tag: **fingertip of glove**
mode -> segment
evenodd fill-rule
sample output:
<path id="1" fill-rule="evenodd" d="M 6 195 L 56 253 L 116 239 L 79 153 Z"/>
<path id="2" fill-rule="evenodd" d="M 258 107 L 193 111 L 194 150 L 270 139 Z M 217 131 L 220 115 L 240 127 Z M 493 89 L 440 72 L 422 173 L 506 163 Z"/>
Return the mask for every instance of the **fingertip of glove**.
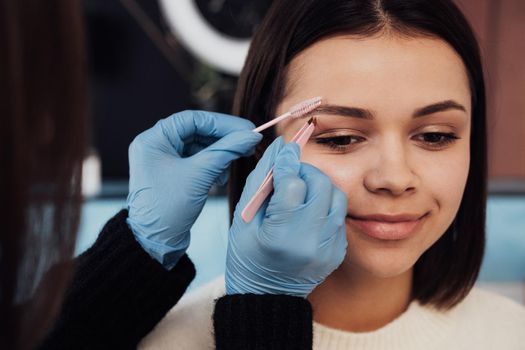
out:
<path id="1" fill-rule="evenodd" d="M 342 205 L 345 205 L 346 207 L 347 198 L 346 193 L 340 189 L 336 186 L 334 186 L 334 195 L 338 197 L 338 199 Z"/>
<path id="2" fill-rule="evenodd" d="M 283 147 L 276 156 L 274 166 L 274 181 L 278 182 L 282 179 L 290 175 L 297 176 L 301 165 L 300 160 L 300 153 L 299 146 L 295 143 L 289 143 L 283 146 Z"/>
<path id="3" fill-rule="evenodd" d="M 293 164 L 298 164 L 300 157 L 300 152 L 299 145 L 295 143 L 287 143 L 282 149 L 279 153 L 276 158 L 275 164 L 276 168 L 287 167 Z"/>
<path id="4" fill-rule="evenodd" d="M 301 150 L 300 146 L 298 143 L 294 142 L 291 142 L 287 144 L 286 143 L 285 148 L 290 152 L 291 152 L 298 157 L 299 157 Z"/>
<path id="5" fill-rule="evenodd" d="M 253 132 L 249 130 L 244 130 L 242 131 L 235 131 L 223 137 L 215 146 L 218 147 L 222 147 L 231 150 L 235 150 L 240 153 L 246 155 L 253 153 L 253 147 L 259 143 L 262 139 L 262 135 Z"/>
<path id="6" fill-rule="evenodd" d="M 250 137 L 258 143 L 259 142 L 263 139 L 263 135 L 261 133 L 250 130 L 249 133 L 251 134 Z"/>
<path id="7" fill-rule="evenodd" d="M 284 140 L 282 136 L 278 136 L 270 145 L 269 148 L 272 147 L 278 147 L 276 148 L 281 149 L 284 144 Z"/>
<path id="8" fill-rule="evenodd" d="M 262 133 L 255 132 L 251 130 L 240 130 L 238 131 L 232 132 L 232 135 L 236 135 L 234 136 L 245 142 L 250 142 L 257 143 L 261 141 L 263 137 Z"/>

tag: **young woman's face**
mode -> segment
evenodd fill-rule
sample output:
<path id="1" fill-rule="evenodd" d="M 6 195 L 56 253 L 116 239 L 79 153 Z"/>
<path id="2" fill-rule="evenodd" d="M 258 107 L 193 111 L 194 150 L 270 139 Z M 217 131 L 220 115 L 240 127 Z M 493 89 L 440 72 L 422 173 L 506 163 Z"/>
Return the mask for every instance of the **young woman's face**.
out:
<path id="1" fill-rule="evenodd" d="M 330 177 L 334 185 L 347 194 L 347 215 L 346 222 L 348 249 L 344 265 L 366 271 L 378 277 L 393 277 L 409 270 L 417 260 L 446 230 L 452 222 L 460 206 L 469 170 L 469 145 L 471 118 L 470 92 L 467 75 L 460 57 L 443 40 L 424 38 L 406 38 L 385 35 L 375 38 L 359 39 L 343 36 L 323 40 L 305 50 L 290 63 L 285 97 L 278 107 L 279 115 L 300 101 L 322 95 L 324 107 L 317 116 L 317 128 L 302 153 L 302 161 L 314 165 Z M 277 128 L 277 133 L 289 141 L 306 120 L 302 118 L 281 123 Z M 362 220 L 364 216 L 377 215 L 394 216 L 408 213 L 409 217 L 374 217 Z M 383 220 L 405 222 L 387 223 Z"/>

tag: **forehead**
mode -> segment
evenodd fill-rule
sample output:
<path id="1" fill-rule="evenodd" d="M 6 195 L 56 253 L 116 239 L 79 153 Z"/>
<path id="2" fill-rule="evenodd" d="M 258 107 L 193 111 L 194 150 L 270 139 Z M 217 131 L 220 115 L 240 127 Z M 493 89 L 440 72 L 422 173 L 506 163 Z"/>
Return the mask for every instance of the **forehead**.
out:
<path id="1" fill-rule="evenodd" d="M 321 40 L 303 51 L 291 61 L 288 67 L 284 100 L 281 107 L 308 97 L 319 95 L 329 102 L 348 103 L 377 108 L 385 107 L 390 108 L 392 103 L 398 106 L 407 108 L 449 99 L 461 100 L 470 111 L 470 93 L 466 70 L 460 57 L 444 40 L 421 37 L 410 38 L 391 35 L 382 35 L 377 37 L 367 38 L 358 38 L 350 36 L 339 36 Z"/>

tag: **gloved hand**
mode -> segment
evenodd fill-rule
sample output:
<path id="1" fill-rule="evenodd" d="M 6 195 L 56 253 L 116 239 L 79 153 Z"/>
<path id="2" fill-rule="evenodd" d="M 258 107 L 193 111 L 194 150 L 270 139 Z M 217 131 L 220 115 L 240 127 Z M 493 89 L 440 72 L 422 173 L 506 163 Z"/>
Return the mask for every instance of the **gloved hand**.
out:
<path id="1" fill-rule="evenodd" d="M 295 142 L 284 145 L 280 136 L 268 148 L 247 180 L 240 200 L 235 211 L 233 223 L 229 233 L 226 267 L 226 294 L 283 294 L 305 297 L 333 271 L 340 265 L 344 258 L 347 246 L 345 220 L 347 209 L 346 195 L 333 185 L 328 177 L 315 167 L 305 163 L 300 163 L 300 148 Z M 270 199 L 266 201 L 250 223 L 245 223 L 240 214 L 255 192 L 274 163 L 274 191 Z"/>
<path id="2" fill-rule="evenodd" d="M 130 145 L 129 150 L 130 181 L 127 202 L 129 213 L 127 223 L 138 241 L 146 251 L 166 268 L 171 269 L 185 252 L 190 242 L 190 229 L 196 220 L 204 205 L 211 187 L 215 183 L 226 184 L 230 162 L 240 157 L 253 154 L 254 146 L 262 139 L 262 135 L 251 131 L 255 126 L 248 120 L 223 114 L 200 111 L 184 111 L 157 122 L 155 126 L 138 135 Z"/>

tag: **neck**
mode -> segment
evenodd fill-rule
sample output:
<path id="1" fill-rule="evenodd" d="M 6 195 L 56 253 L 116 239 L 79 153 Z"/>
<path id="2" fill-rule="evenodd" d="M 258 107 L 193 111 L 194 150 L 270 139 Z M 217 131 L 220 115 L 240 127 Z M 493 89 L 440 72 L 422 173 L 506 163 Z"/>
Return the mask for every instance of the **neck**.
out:
<path id="1" fill-rule="evenodd" d="M 309 295 L 308 299 L 311 303 L 314 311 L 314 320 L 326 326 L 352 332 L 368 332 L 381 328 L 402 314 L 407 308 L 410 302 L 412 279 L 412 269 L 398 276 L 386 278 L 375 277 L 368 273 L 353 266 L 349 266 L 344 263 Z"/>

